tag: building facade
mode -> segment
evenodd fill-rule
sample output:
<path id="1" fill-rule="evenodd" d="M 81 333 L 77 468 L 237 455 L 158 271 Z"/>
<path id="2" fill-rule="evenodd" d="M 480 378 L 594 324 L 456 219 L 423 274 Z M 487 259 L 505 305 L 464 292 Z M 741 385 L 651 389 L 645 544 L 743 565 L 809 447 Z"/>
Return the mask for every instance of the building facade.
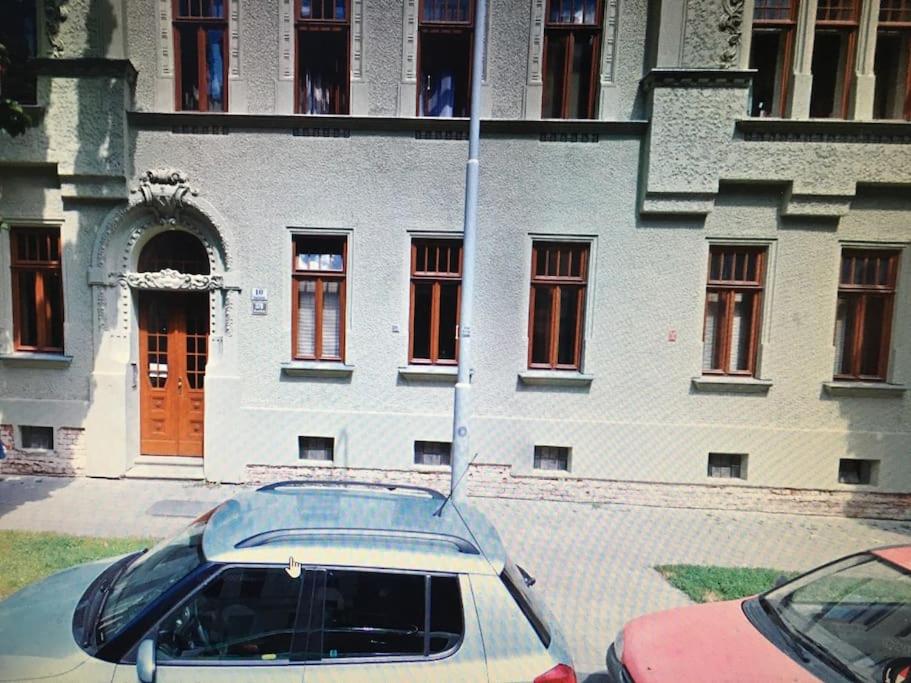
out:
<path id="1" fill-rule="evenodd" d="M 168 470 L 221 483 L 280 476 L 354 476 L 438 480 L 446 474 L 457 353 L 470 50 L 476 31 L 486 31 L 475 313 L 473 336 L 472 485 L 490 493 L 777 509 L 783 500 L 811 501 L 810 510 L 906 516 L 911 470 L 911 104 L 908 92 L 911 7 L 909 0 L 514 0 L 491 3 L 487 17 L 476 17 L 468 0 L 84 0 L 16 0 L 4 25 L 22 76 L 3 78 L 39 123 L 22 136 L 0 139 L 0 424 L 5 470 L 112 477 Z"/>

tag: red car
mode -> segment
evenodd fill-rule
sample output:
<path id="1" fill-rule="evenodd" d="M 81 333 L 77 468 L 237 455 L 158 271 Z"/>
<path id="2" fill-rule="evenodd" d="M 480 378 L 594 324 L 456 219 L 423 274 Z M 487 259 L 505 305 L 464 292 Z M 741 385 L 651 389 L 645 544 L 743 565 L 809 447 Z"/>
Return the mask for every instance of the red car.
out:
<path id="1" fill-rule="evenodd" d="M 871 550 L 832 562 L 785 583 L 761 595 L 740 600 L 679 608 L 635 618 L 625 626 L 607 652 L 607 664 L 610 677 L 617 683 L 687 682 L 734 681 L 738 683 L 785 681 L 834 681 L 900 683 L 911 682 L 911 544 Z"/>

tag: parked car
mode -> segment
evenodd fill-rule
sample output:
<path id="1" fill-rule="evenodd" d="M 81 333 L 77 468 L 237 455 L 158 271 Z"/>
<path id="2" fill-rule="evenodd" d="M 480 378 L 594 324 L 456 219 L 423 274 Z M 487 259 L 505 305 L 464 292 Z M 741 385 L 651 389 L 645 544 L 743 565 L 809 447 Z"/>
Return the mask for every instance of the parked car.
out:
<path id="1" fill-rule="evenodd" d="M 387 680 L 576 682 L 571 659 L 552 615 L 542 605 L 533 579 L 507 557 L 497 532 L 483 516 L 468 505 L 455 505 L 437 491 L 415 487 L 334 482 L 291 481 L 273 484 L 236 496 L 199 518 L 182 533 L 148 551 L 70 569 L 24 589 L 0 604 L 0 681 L 34 679 L 160 683 L 191 681 L 344 681 Z"/>
<path id="2" fill-rule="evenodd" d="M 871 550 L 829 563 L 758 596 L 739 600 L 685 607 L 639 617 L 625 625 L 606 654 L 608 671 L 616 683 L 664 681 L 736 681 L 740 683 L 778 681 L 882 681 L 886 683 L 903 683 L 911 679 L 911 544 Z"/>

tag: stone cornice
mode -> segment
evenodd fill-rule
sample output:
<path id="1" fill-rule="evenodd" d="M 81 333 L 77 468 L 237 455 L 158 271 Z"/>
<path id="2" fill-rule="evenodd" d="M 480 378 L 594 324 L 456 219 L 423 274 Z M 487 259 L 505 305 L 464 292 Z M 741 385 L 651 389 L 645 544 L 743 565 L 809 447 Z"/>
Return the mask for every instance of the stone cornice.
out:
<path id="1" fill-rule="evenodd" d="M 836 143 L 901 144 L 911 144 L 911 122 L 889 121 L 854 121 L 823 119 L 802 120 L 758 118 L 736 120 L 736 128 L 745 142 L 811 142 Z"/>
<path id="2" fill-rule="evenodd" d="M 171 112 L 134 112 L 128 112 L 128 123 L 139 129 L 169 129 L 174 133 L 197 134 L 227 134 L 234 132 L 268 129 L 286 130 L 291 134 L 309 136 L 308 131 L 327 131 L 322 137 L 349 138 L 351 131 L 421 133 L 468 133 L 468 118 L 445 119 L 414 117 L 340 116 Z M 609 121 L 591 120 L 547 120 L 485 119 L 481 121 L 481 134 L 506 134 L 536 136 L 575 134 L 609 136 L 640 136 L 647 130 L 648 122 L 640 120 Z"/>
<path id="3" fill-rule="evenodd" d="M 748 88 L 757 70 L 751 69 L 742 70 L 734 69 L 695 69 L 657 68 L 650 71 L 641 81 L 641 87 L 647 92 L 656 87 L 697 88 L 715 87 L 720 88 Z"/>

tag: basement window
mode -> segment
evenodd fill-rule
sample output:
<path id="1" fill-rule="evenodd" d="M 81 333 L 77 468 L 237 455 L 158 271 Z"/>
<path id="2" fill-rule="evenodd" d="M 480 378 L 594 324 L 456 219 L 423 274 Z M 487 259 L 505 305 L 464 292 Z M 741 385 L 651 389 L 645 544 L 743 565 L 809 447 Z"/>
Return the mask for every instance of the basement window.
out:
<path id="1" fill-rule="evenodd" d="M 32 450 L 43 450 L 50 451 L 54 449 L 54 436 L 52 427 L 35 426 L 26 426 L 24 425 L 20 427 L 20 438 L 23 449 Z"/>
<path id="2" fill-rule="evenodd" d="M 839 463 L 838 478 L 839 483 L 853 485 L 876 485 L 878 476 L 879 460 L 851 459 L 840 459 Z"/>
<path id="3" fill-rule="evenodd" d="M 708 458 L 708 476 L 712 478 L 729 478 L 746 479 L 747 465 L 747 454 L 709 453 Z"/>
<path id="4" fill-rule="evenodd" d="M 330 462 L 334 460 L 334 439 L 329 437 L 298 436 L 299 454 L 299 459 L 305 460 L 328 461 Z"/>
<path id="5" fill-rule="evenodd" d="M 547 446 L 542 446 L 536 445 L 534 452 L 534 469 L 553 471 L 569 471 L 569 467 L 571 450 L 569 447 Z"/>
<path id="6" fill-rule="evenodd" d="M 414 463 L 418 465 L 447 466 L 451 464 L 451 442 L 426 441 L 414 441 Z"/>

